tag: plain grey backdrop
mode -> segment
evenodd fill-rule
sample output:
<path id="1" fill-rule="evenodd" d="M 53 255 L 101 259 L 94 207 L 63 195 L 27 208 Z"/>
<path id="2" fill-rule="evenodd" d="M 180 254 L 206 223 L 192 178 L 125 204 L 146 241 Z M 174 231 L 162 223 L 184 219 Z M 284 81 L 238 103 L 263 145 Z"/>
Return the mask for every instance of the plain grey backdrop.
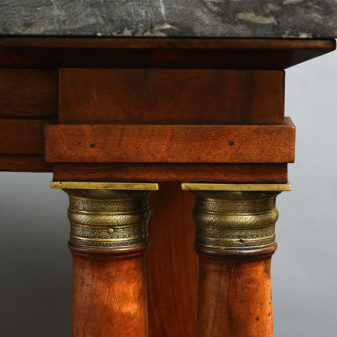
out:
<path id="1" fill-rule="evenodd" d="M 331 337 L 336 335 L 337 327 L 337 174 L 337 53 L 335 52 L 288 69 L 286 73 L 286 115 L 291 116 L 297 127 L 296 164 L 289 165 L 289 177 L 293 187 L 293 192 L 285 192 L 278 197 L 280 216 L 277 226 L 278 249 L 274 256 L 272 269 L 275 337 Z M 1 267 L 0 290 L 0 337 L 60 337 L 71 336 L 71 257 L 66 245 L 68 239 L 69 225 L 66 217 L 67 203 L 66 193 L 49 189 L 52 174 L 28 174 L 0 172 L 0 263 Z"/>

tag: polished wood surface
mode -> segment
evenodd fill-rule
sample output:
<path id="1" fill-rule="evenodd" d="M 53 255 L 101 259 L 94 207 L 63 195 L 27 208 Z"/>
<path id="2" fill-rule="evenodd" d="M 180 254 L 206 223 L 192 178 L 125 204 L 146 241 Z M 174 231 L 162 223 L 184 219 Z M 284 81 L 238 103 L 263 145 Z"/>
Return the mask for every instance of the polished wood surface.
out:
<path id="1" fill-rule="evenodd" d="M 130 124 L 173 124 L 210 123 L 214 124 L 235 123 L 283 123 L 284 115 L 284 71 L 263 71 L 196 69 L 76 69 L 64 68 L 59 70 L 59 124 L 96 124 L 98 119 L 96 115 L 100 114 L 99 123 L 104 124 L 113 124 L 117 123 Z"/>
<path id="2" fill-rule="evenodd" d="M 200 252 L 199 277 L 197 256 L 193 249 L 194 225 L 192 218 L 193 195 L 180 190 L 180 182 L 270 182 L 283 183 L 287 181 L 287 163 L 293 162 L 295 129 L 284 117 L 284 69 L 336 49 L 334 40 L 199 39 L 133 38 L 14 38 L 0 38 L 0 170 L 21 171 L 53 171 L 55 181 L 124 181 L 162 182 L 161 189 L 151 200 L 152 218 L 149 228 L 151 244 L 146 267 L 143 254 L 125 256 L 73 250 L 74 273 L 73 284 L 73 337 L 217 337 L 272 337 L 272 310 L 270 272 L 270 255 L 256 256 L 212 256 Z M 147 329 L 146 277 L 148 282 L 148 314 L 150 321 Z M 44 153 L 52 164 L 44 162 Z M 43 131 L 47 123 L 47 139 Z"/>
<path id="3" fill-rule="evenodd" d="M 157 68 L 213 68 L 242 69 L 284 69 L 331 51 L 335 49 L 335 40 L 277 39 L 199 39 L 147 38 L 59 38 L 47 37 L 43 38 L 35 37 L 28 38 L 4 37 L 0 39 L 0 66 L 5 67 L 93 67 L 142 68 L 146 67 Z"/>
<path id="4" fill-rule="evenodd" d="M 7 117 L 42 117 L 57 116 L 58 85 L 57 70 L 39 69 L 6 69 L 2 68 L 0 71 L 0 118 Z"/>
<path id="5" fill-rule="evenodd" d="M 295 129 L 290 119 L 286 119 L 285 124 L 265 125 L 48 125 L 46 129 L 46 161 L 51 162 L 81 162 L 85 163 L 94 162 L 100 163 L 109 162 L 130 162 L 207 163 L 281 163 L 294 162 Z"/>
<path id="6" fill-rule="evenodd" d="M 79 164 L 53 164 L 54 180 L 59 181 L 138 181 L 151 182 L 155 181 L 166 182 L 197 182 L 201 181 L 218 182 L 245 182 L 256 183 L 260 182 L 269 183 L 285 183 L 288 181 L 287 168 L 287 164 L 160 164 Z"/>
<path id="7" fill-rule="evenodd" d="M 145 279 L 145 270 L 144 255 L 139 253 L 135 256 L 121 256 L 79 253 L 73 250 L 73 319 L 72 337 L 147 337 L 147 301 Z"/>
<path id="8" fill-rule="evenodd" d="M 52 165 L 46 162 L 44 158 L 44 129 L 46 124 L 53 122 L 53 118 L 57 117 L 58 83 L 58 78 L 56 69 L 16 69 L 0 68 L 0 171 L 25 172 L 52 172 Z"/>
<path id="9" fill-rule="evenodd" d="M 200 266 L 199 280 L 198 327 L 197 337 L 273 337 L 273 331 L 272 300 L 271 277 L 270 270 L 271 261 L 271 257 L 249 258 L 228 257 L 218 258 L 203 256 L 201 253 L 199 262 Z"/>
<path id="10" fill-rule="evenodd" d="M 182 191 L 179 183 L 165 183 L 160 185 L 160 190 L 151 196 L 150 205 L 152 213 L 149 226 L 150 246 L 147 256 L 147 271 L 149 318 L 149 337 L 195 337 L 196 333 L 198 278 L 198 257 L 193 248 L 195 226 L 191 215 L 194 204 L 193 195 Z"/>
<path id="11" fill-rule="evenodd" d="M 0 171 L 21 172 L 52 172 L 52 165 L 46 162 L 43 155 L 24 155 L 0 154 Z"/>
<path id="12" fill-rule="evenodd" d="M 0 154 L 12 154 L 35 155 L 43 155 L 45 150 L 44 141 L 44 130 L 46 125 L 52 121 L 49 119 L 38 119 L 18 118 L 16 119 L 0 119 Z"/>

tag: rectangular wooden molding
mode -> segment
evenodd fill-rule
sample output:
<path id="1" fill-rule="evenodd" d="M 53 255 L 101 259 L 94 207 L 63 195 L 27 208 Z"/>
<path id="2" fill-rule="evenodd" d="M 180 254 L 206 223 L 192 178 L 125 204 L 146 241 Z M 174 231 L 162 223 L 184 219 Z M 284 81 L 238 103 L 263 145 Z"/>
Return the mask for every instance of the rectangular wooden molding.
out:
<path id="1" fill-rule="evenodd" d="M 267 123 L 282 123 L 284 119 L 284 71 L 250 70 L 194 69 L 82 69 L 64 68 L 59 70 L 59 124 L 66 124 L 178 124 L 194 124 Z"/>
<path id="2" fill-rule="evenodd" d="M 36 155 L 44 155 L 44 143 L 45 139 L 44 130 L 46 124 L 51 123 L 52 119 L 29 119 L 22 118 L 18 119 L 0 119 L 0 154 L 13 154 Z"/>
<path id="3" fill-rule="evenodd" d="M 169 164 L 161 163 L 100 163 L 91 164 L 75 163 L 58 163 L 53 165 L 54 180 L 61 181 L 136 181 L 151 182 L 155 181 L 164 182 L 198 182 L 202 181 L 213 182 L 272 183 L 284 183 L 288 181 L 287 172 L 287 164 L 190 164 L 186 164 L 182 163 L 178 164 L 173 163 Z"/>
<path id="4" fill-rule="evenodd" d="M 266 125 L 48 125 L 46 131 L 46 162 L 61 163 L 178 163 L 287 163 L 294 162 L 295 128 L 290 119 L 286 118 L 284 124 Z"/>
<path id="5" fill-rule="evenodd" d="M 57 71 L 52 69 L 0 69 L 0 117 L 29 117 L 40 117 L 57 116 L 58 82 Z"/>
<path id="6" fill-rule="evenodd" d="M 52 172 L 52 166 L 50 163 L 46 163 L 43 155 L 30 155 L 0 154 L 0 171 L 21 172 Z"/>
<path id="7" fill-rule="evenodd" d="M 211 39 L 199 38 L 195 39 L 187 38 L 120 38 L 56 37 L 6 37 L 0 38 L 0 67 L 94 67 L 105 68 L 109 67 L 120 68 L 133 67 L 142 68 L 146 67 L 157 68 L 216 68 L 231 69 L 235 68 L 248 69 L 283 69 L 326 53 L 335 49 L 335 40 L 289 39 L 231 39 L 221 38 Z"/>

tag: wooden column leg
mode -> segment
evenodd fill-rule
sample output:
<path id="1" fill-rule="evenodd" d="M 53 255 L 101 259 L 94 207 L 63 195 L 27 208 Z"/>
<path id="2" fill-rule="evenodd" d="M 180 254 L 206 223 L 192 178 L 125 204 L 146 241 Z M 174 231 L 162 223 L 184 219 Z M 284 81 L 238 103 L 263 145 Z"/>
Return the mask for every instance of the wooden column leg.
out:
<path id="1" fill-rule="evenodd" d="M 147 224 L 150 213 L 148 205 L 149 192 L 135 191 L 89 190 L 76 190 L 66 189 L 70 202 L 68 213 L 71 225 L 70 240 L 69 244 L 73 257 L 73 320 L 72 337 L 147 337 L 147 299 L 145 269 L 145 254 L 148 244 Z"/>
<path id="2" fill-rule="evenodd" d="M 278 216 L 278 212 L 275 206 L 277 192 L 200 192 L 195 192 L 196 200 L 194 216 L 197 225 L 195 246 L 199 256 L 199 288 L 198 311 L 198 337 L 273 337 L 272 303 L 271 276 L 270 272 L 271 256 L 276 249 L 275 234 L 275 223 Z"/>

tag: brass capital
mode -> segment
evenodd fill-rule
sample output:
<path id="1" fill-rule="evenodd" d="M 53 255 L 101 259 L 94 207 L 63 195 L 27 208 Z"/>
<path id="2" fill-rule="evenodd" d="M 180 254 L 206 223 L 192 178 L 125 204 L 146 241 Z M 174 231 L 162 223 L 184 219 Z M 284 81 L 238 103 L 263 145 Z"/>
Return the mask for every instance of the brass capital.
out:
<path id="1" fill-rule="evenodd" d="M 255 192 L 233 191 L 194 191 L 196 202 L 193 215 L 197 225 L 196 232 L 196 249 L 202 249 L 220 251 L 245 251 L 266 249 L 275 246 L 275 226 L 278 216 L 278 212 L 276 208 L 276 197 L 280 192 Z"/>
<path id="2" fill-rule="evenodd" d="M 68 216 L 71 225 L 70 238 L 70 245 L 75 248 L 102 249 L 132 249 L 148 245 L 148 235 L 147 226 L 150 215 L 150 210 L 148 205 L 149 191 L 136 191 L 93 189 L 63 189 L 69 195 L 69 203 Z"/>

